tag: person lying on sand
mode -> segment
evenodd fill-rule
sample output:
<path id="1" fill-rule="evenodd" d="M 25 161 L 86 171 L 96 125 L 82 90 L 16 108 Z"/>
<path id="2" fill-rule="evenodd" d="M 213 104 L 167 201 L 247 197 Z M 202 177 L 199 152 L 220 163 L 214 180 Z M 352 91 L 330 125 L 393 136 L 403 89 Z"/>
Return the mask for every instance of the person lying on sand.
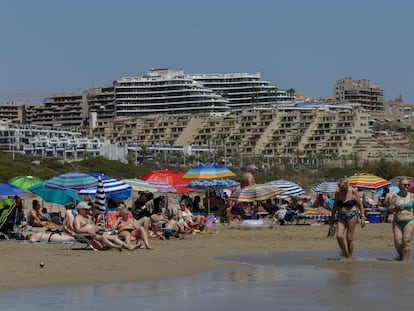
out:
<path id="1" fill-rule="evenodd" d="M 64 232 L 60 232 L 56 231 L 57 232 L 40 232 L 36 233 L 26 236 L 26 238 L 29 242 L 33 243 L 40 242 L 62 242 L 75 241 L 74 237 Z"/>

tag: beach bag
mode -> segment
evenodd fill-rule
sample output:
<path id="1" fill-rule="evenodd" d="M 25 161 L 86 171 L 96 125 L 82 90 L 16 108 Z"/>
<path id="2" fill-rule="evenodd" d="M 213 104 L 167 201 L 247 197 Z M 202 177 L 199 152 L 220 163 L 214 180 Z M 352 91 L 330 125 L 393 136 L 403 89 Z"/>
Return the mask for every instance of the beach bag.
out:
<path id="1" fill-rule="evenodd" d="M 335 236 L 336 230 L 336 225 L 330 225 L 328 231 L 327 237 L 331 237 Z"/>
<path id="2" fill-rule="evenodd" d="M 285 220 L 286 214 L 287 214 L 287 210 L 285 209 L 279 209 L 281 210 L 277 211 L 278 216 L 278 220 L 281 221 Z"/>

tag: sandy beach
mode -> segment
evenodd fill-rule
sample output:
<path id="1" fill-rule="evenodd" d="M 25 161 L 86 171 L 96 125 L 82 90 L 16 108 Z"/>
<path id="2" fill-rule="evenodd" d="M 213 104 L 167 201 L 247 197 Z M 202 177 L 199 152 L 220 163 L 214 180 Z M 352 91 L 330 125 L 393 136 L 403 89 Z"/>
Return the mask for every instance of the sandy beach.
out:
<path id="1" fill-rule="evenodd" d="M 339 250 L 335 238 L 327 238 L 326 234 L 328 229 L 328 225 L 288 225 L 262 229 L 248 230 L 242 230 L 235 227 L 218 225 L 210 234 L 204 235 L 197 234 L 185 236 L 184 239 L 175 239 L 163 241 L 155 238 L 151 238 L 151 243 L 155 250 L 118 251 L 114 250 L 101 251 L 79 250 L 70 250 L 68 244 L 30 244 L 18 241 L 0 241 L 1 261 L 0 270 L 4 277 L 0 280 L 0 289 L 53 286 L 58 285 L 74 285 L 113 282 L 138 281 L 164 278 L 197 273 L 219 268 L 226 268 L 240 263 L 218 260 L 214 258 L 219 256 L 283 251 L 304 250 L 316 250 L 333 251 L 332 256 L 338 256 Z M 368 224 L 362 229 L 358 226 L 355 235 L 355 253 L 359 250 L 393 250 L 391 224 L 385 223 Z M 42 269 L 38 264 L 42 261 L 46 264 Z"/>

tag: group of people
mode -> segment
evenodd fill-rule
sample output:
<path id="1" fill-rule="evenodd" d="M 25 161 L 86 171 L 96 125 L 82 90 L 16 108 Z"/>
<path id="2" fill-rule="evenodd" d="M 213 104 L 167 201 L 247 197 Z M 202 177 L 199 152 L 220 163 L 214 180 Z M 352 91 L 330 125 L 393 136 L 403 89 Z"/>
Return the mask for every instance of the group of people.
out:
<path id="1" fill-rule="evenodd" d="M 349 185 L 347 178 L 341 178 L 338 183 L 338 188 L 335 194 L 330 225 L 332 226 L 335 218 L 337 221 L 337 229 L 336 237 L 344 259 L 352 260 L 354 245 L 354 232 L 359 218 L 361 227 L 364 227 L 366 219 L 364 207 L 358 192 L 355 188 Z M 408 179 L 402 178 L 399 182 L 399 192 L 394 195 L 387 196 L 387 203 L 385 209 L 394 216 L 392 226 L 394 241 L 394 245 L 397 252 L 397 259 L 403 261 L 409 260 L 410 254 L 410 243 L 414 227 L 413 199 L 412 194 L 408 190 L 410 184 Z"/>
<path id="2" fill-rule="evenodd" d="M 149 243 L 149 238 L 154 236 L 164 239 L 184 233 L 204 230 L 206 225 L 206 211 L 199 196 L 195 196 L 192 200 L 186 195 L 182 195 L 178 200 L 178 207 L 170 206 L 164 196 L 154 198 L 153 193 L 141 192 L 131 208 L 127 208 L 124 202 L 119 202 L 114 211 L 109 211 L 105 217 L 101 214 L 94 211 L 92 203 L 81 202 L 77 205 L 76 212 L 69 209 L 66 213 L 62 231 L 47 215 L 41 212 L 39 201 L 33 199 L 33 207 L 27 218 L 28 224 L 47 228 L 51 232 L 33 234 L 30 238 L 32 242 L 45 240 L 54 241 L 73 240 L 76 234 L 85 234 L 102 247 L 133 250 L 139 247 L 131 241 L 142 239 L 145 248 L 152 249 Z M 338 187 L 334 195 L 318 195 L 314 202 L 308 202 L 304 199 L 294 198 L 286 202 L 292 209 L 296 209 L 299 215 L 329 215 L 329 223 L 331 227 L 336 224 L 336 237 L 343 259 L 352 260 L 354 247 L 354 234 L 356 226 L 360 222 L 362 229 L 365 225 L 366 218 L 364 205 L 356 188 L 349 185 L 347 178 L 343 178 L 338 181 Z M 395 247 L 400 261 L 408 261 L 410 254 L 410 243 L 414 228 L 413 198 L 408 189 L 410 183 L 407 178 L 402 178 L 399 182 L 399 192 L 393 195 L 385 188 L 380 207 L 382 212 L 393 217 L 392 226 Z M 234 219 L 241 220 L 249 214 L 256 208 L 256 212 L 266 212 L 273 213 L 277 208 L 270 199 L 261 202 L 255 207 L 251 204 L 246 204 L 231 200 L 226 200 L 226 205 L 223 211 L 224 218 L 228 224 Z M 242 188 L 256 184 L 254 176 L 258 169 L 255 165 L 250 165 L 247 171 L 242 175 L 241 184 Z"/>
<path id="3" fill-rule="evenodd" d="M 28 225 L 35 227 L 44 227 L 47 231 L 32 234 L 27 237 L 29 242 L 59 242 L 75 240 L 78 235 L 86 236 L 96 249 L 107 248 L 134 250 L 142 246 L 148 249 L 153 249 L 150 245 L 149 238 L 157 237 L 163 240 L 179 236 L 184 233 L 200 232 L 205 230 L 206 215 L 204 207 L 199 196 L 195 196 L 192 200 L 186 195 L 182 195 L 179 199 L 178 206 L 169 207 L 165 196 L 154 197 L 152 193 L 141 192 L 132 207 L 128 208 L 123 201 L 116 202 L 111 201 L 105 215 L 96 210 L 92 202 L 79 202 L 75 209 L 67 208 L 61 227 L 50 219 L 47 214 L 42 212 L 39 200 L 33 200 L 33 207 L 28 215 Z M 142 240 L 143 246 L 134 242 L 138 239 Z"/>

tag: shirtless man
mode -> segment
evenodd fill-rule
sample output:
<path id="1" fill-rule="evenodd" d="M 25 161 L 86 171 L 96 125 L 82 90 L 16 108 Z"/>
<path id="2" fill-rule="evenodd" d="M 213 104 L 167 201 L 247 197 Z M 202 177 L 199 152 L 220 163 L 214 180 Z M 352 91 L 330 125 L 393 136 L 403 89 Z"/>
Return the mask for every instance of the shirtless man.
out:
<path id="1" fill-rule="evenodd" d="M 28 216 L 28 224 L 33 227 L 44 227 L 48 229 L 55 230 L 59 229 L 59 227 L 54 223 L 53 223 L 51 219 L 45 215 L 43 213 L 41 210 L 41 206 L 38 200 L 33 200 L 32 204 L 32 208 L 33 207 Z"/>
<path id="2" fill-rule="evenodd" d="M 131 237 L 133 237 L 137 239 L 140 238 L 143 240 L 146 249 L 153 249 L 149 244 L 148 237 L 145 230 L 143 226 L 139 225 L 135 219 L 129 217 L 129 212 L 126 207 L 121 209 L 120 208 L 118 220 L 113 224 L 112 228 L 118 231 L 118 236 L 124 238 L 126 244 L 132 246 Z"/>
<path id="3" fill-rule="evenodd" d="M 88 215 L 89 210 L 90 206 L 85 202 L 80 202 L 77 206 L 78 215 L 74 219 L 74 229 L 77 234 L 87 234 L 93 239 L 97 240 L 102 244 L 112 248 L 118 249 L 120 252 L 124 248 L 129 250 L 133 250 L 139 247 L 139 245 L 134 246 L 126 244 L 119 239 L 116 235 L 112 235 L 104 231 L 106 229 L 103 227 L 97 226 Z"/>
<path id="4" fill-rule="evenodd" d="M 246 172 L 242 175 L 241 184 L 240 183 L 241 188 L 254 185 L 256 183 L 255 181 L 254 174 L 258 171 L 258 167 L 256 165 L 252 164 L 250 165 L 249 165 L 247 169 L 248 169 L 247 172 Z"/>

